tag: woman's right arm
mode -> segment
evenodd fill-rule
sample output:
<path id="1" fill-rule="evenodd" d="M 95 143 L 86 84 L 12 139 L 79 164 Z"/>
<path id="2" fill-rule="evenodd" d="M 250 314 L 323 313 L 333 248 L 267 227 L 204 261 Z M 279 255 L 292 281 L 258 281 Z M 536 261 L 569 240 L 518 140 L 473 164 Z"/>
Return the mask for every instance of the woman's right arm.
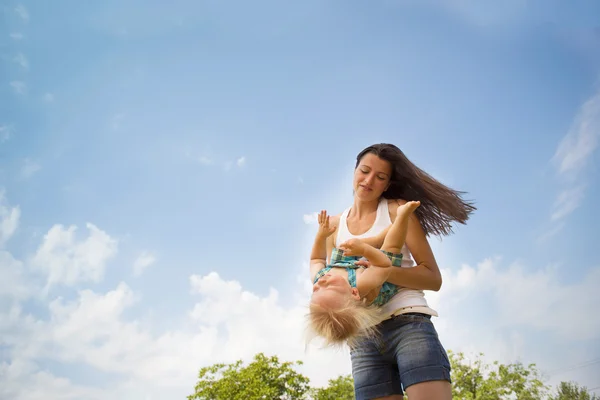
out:
<path id="1" fill-rule="evenodd" d="M 406 246 L 411 253 L 416 263 L 415 267 L 407 268 L 392 268 L 392 272 L 387 281 L 396 285 L 418 290 L 424 290 L 439 291 L 442 284 L 442 277 L 434 255 L 426 236 L 416 215 L 412 214 L 409 219 L 408 231 L 406 241 Z M 396 210 L 393 210 L 394 215 Z"/>

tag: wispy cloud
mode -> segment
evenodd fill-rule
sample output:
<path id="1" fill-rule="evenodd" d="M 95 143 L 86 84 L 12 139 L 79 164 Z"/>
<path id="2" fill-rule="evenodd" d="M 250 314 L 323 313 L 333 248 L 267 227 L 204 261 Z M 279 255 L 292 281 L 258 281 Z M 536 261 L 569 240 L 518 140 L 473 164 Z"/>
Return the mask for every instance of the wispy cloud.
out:
<path id="1" fill-rule="evenodd" d="M 25 37 L 24 36 L 22 33 L 18 32 L 14 32 L 9 35 L 11 39 L 16 40 L 21 40 Z"/>
<path id="2" fill-rule="evenodd" d="M 558 196 L 555 202 L 554 208 L 554 212 L 552 214 L 551 219 L 555 221 L 565 217 L 577 209 L 583 200 L 585 192 L 585 185 L 581 185 L 576 187 L 563 190 Z"/>
<path id="3" fill-rule="evenodd" d="M 23 179 L 28 179 L 30 178 L 37 172 L 42 168 L 39 164 L 32 160 L 27 158 L 23 162 L 20 172 L 20 177 Z"/>
<path id="4" fill-rule="evenodd" d="M 118 113 L 113 115 L 110 119 L 109 124 L 112 130 L 113 130 L 117 131 L 121 129 L 123 120 L 124 120 L 125 116 L 126 115 L 122 113 Z"/>
<path id="5" fill-rule="evenodd" d="M 14 132 L 14 128 L 11 126 L 5 125 L 1 125 L 0 128 L 0 143 L 2 143 L 8 141 L 12 136 Z"/>
<path id="6" fill-rule="evenodd" d="M 200 156 L 199 158 L 198 156 L 198 161 L 200 164 L 207 165 L 211 165 L 213 164 L 213 160 L 211 158 L 204 156 Z"/>
<path id="7" fill-rule="evenodd" d="M 318 214 L 317 212 L 313 212 L 313 213 L 303 215 L 303 220 L 305 224 L 313 224 L 317 222 Z"/>
<path id="8" fill-rule="evenodd" d="M 15 12 L 23 21 L 28 22 L 30 18 L 29 13 L 27 9 L 24 5 L 20 4 L 14 9 Z"/>
<path id="9" fill-rule="evenodd" d="M 19 95 L 23 95 L 26 94 L 27 90 L 27 86 L 25 82 L 21 81 L 12 81 L 11 80 L 10 85 L 15 93 Z"/>
<path id="10" fill-rule="evenodd" d="M 133 272 L 134 276 L 141 276 L 144 270 L 151 265 L 155 263 L 156 257 L 148 251 L 144 251 L 138 256 L 134 262 L 133 267 Z"/>
<path id="11" fill-rule="evenodd" d="M 557 171 L 558 177 L 563 183 L 563 187 L 558 194 L 554 203 L 551 220 L 555 225 L 549 228 L 542 236 L 544 240 L 558 233 L 564 225 L 564 219 L 576 210 L 584 202 L 586 187 L 584 173 L 590 160 L 597 150 L 600 139 L 600 91 L 599 91 L 583 104 L 578 112 L 570 129 L 560 142 L 552 159 Z"/>
<path id="12" fill-rule="evenodd" d="M 228 160 L 218 156 L 214 154 L 214 152 L 209 150 L 201 151 L 197 151 L 192 149 L 188 147 L 188 148 L 184 150 L 185 157 L 193 162 L 198 163 L 204 166 L 209 166 L 222 167 L 224 171 L 230 171 L 233 167 L 242 168 L 247 165 L 247 157 L 243 155 L 234 160 L 230 159 Z"/>
<path id="13" fill-rule="evenodd" d="M 223 166 L 225 171 L 228 171 L 232 169 L 235 164 L 238 168 L 243 168 L 246 164 L 246 157 L 244 156 L 240 156 L 235 162 L 231 161 L 228 161 L 224 162 Z"/>
<path id="14" fill-rule="evenodd" d="M 14 57 L 13 61 L 21 66 L 22 68 L 27 69 L 29 68 L 29 64 L 28 60 L 24 54 L 20 53 L 18 55 Z"/>
<path id="15" fill-rule="evenodd" d="M 563 175 L 570 174 L 577 175 L 582 171 L 597 148 L 600 137 L 600 90 L 596 95 L 589 99 L 581 108 L 570 130 L 560 143 L 554 156 L 553 160 L 557 166 L 558 173 Z"/>
<path id="16" fill-rule="evenodd" d="M 55 98 L 53 94 L 49 92 L 48 92 L 43 95 L 43 100 L 48 103 L 53 102 Z"/>
<path id="17" fill-rule="evenodd" d="M 0 247 L 3 247 L 4 243 L 12 237 L 16 230 L 19 224 L 20 214 L 20 209 L 18 206 L 12 207 L 9 205 L 7 200 L 5 196 L 5 192 L 2 188 L 0 191 Z"/>

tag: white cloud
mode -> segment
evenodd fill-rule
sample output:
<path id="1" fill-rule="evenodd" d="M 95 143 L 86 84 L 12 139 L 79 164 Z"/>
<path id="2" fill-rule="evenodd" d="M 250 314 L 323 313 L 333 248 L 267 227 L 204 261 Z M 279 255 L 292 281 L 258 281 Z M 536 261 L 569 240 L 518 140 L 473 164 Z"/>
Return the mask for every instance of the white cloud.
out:
<path id="1" fill-rule="evenodd" d="M 559 174 L 577 174 L 586 166 L 590 158 L 597 148 L 600 137 L 600 91 L 582 105 L 579 111 L 572 126 L 567 134 L 562 140 L 557 149 L 553 160 L 557 164 Z"/>
<path id="2" fill-rule="evenodd" d="M 90 234 L 85 240 L 77 241 L 75 235 L 77 229 L 74 225 L 67 228 L 58 224 L 53 226 L 44 237 L 43 242 L 32 259 L 32 264 L 40 270 L 47 274 L 47 289 L 51 286 L 56 284 L 73 285 L 77 283 L 86 281 L 97 282 L 103 278 L 106 264 L 117 252 L 117 241 L 91 223 L 85 224 Z"/>
<path id="3" fill-rule="evenodd" d="M 22 68 L 27 69 L 29 68 L 29 64 L 28 60 L 25 56 L 24 54 L 20 53 L 18 55 L 13 58 L 14 62 L 20 65 Z"/>
<path id="4" fill-rule="evenodd" d="M 21 300 L 27 298 L 31 293 L 31 289 L 24 278 L 24 268 L 22 262 L 19 261 L 13 258 L 12 254 L 4 250 L 0 250 L 0 276 L 2 277 L 0 280 L 0 299 L 3 297 L 7 297 L 13 300 Z"/>
<path id="5" fill-rule="evenodd" d="M 24 21 L 26 22 L 29 21 L 29 14 L 27 9 L 24 5 L 20 4 L 14 9 L 14 10 L 17 15 Z"/>
<path id="6" fill-rule="evenodd" d="M 26 94 L 27 90 L 27 86 L 25 82 L 19 81 L 12 81 L 11 80 L 10 85 L 13 89 L 14 92 L 19 95 L 23 95 Z"/>
<path id="7" fill-rule="evenodd" d="M 567 216 L 579 207 L 579 206 L 583 200 L 585 192 L 585 185 L 580 185 L 571 189 L 566 189 L 559 194 L 555 202 L 554 211 L 551 217 L 552 221 L 558 220 Z"/>
<path id="8" fill-rule="evenodd" d="M 303 215 L 303 220 L 305 224 L 314 224 L 317 222 L 318 218 L 318 214 L 317 212 L 313 212 L 313 213 Z"/>
<path id="9" fill-rule="evenodd" d="M 216 271 L 205 275 L 194 275 L 189 278 L 190 294 L 198 300 L 189 310 L 172 310 L 189 317 L 179 326 L 171 325 L 161 332 L 151 331 L 127 311 L 142 299 L 124 282 L 103 294 L 83 288 L 73 300 L 54 299 L 48 305 L 48 317 L 40 319 L 23 314 L 18 308 L 4 314 L 0 309 L 2 340 L 10 347 L 9 360 L 1 368 L 19 370 L 19 385 L 11 384 L 13 398 L 23 398 L 30 390 L 28 381 L 38 390 L 56 385 L 63 388 L 62 398 L 106 398 L 110 397 L 136 399 L 181 397 L 192 392 L 198 368 L 218 362 L 231 362 L 238 359 L 249 361 L 256 352 L 278 355 L 282 360 L 303 360 L 305 364 L 299 370 L 310 378 L 313 385 L 324 385 L 329 378 L 351 372 L 348 350 L 337 351 L 310 346 L 307 352 L 304 347 L 305 320 L 308 276 L 300 283 L 298 301 L 283 307 L 278 290 L 273 288 L 263 297 L 244 289 L 240 282 L 223 279 Z M 553 357 L 559 365 L 563 355 L 559 348 L 549 356 L 530 349 L 532 339 L 521 332 L 534 328 L 542 336 L 558 336 L 567 349 L 569 343 L 598 337 L 599 322 L 589 316 L 600 299 L 593 292 L 600 276 L 600 269 L 594 269 L 580 282 L 563 284 L 555 269 L 531 270 L 515 264 L 505 269 L 499 259 L 484 261 L 476 267 L 464 266 L 457 271 L 443 270 L 445 284 L 441 292 L 427 295 L 443 317 L 435 322 L 443 342 L 448 348 L 469 353 L 484 351 L 487 359 L 537 361 Z M 120 376 L 121 383 L 106 385 L 102 390 L 82 386 L 42 371 L 36 363 L 41 358 L 67 364 L 83 364 L 98 371 Z M 488 304 L 487 313 L 474 319 L 470 308 L 475 302 Z M 42 373 L 47 374 L 45 380 L 36 379 Z M 584 298 L 580 293 L 589 293 L 590 297 Z M 5 378 L 0 373 L 0 387 Z M 564 323 L 576 319 L 577 324 Z M 542 361 L 540 368 L 548 369 Z"/>
<path id="10" fill-rule="evenodd" d="M 133 270 L 134 276 L 140 276 L 146 268 L 153 264 L 156 260 L 154 255 L 146 251 L 144 251 L 138 256 L 134 262 L 133 266 Z"/>
<path id="11" fill-rule="evenodd" d="M 556 166 L 559 177 L 566 184 L 557 196 L 551 218 L 555 225 L 548 228 L 537 241 L 545 240 L 560 232 L 564 226 L 563 219 L 575 211 L 584 201 L 586 185 L 582 183 L 584 170 L 597 148 L 600 137 L 600 90 L 584 103 L 578 112 L 570 129 L 558 146 L 552 160 Z"/>
<path id="12" fill-rule="evenodd" d="M 305 353 L 303 337 L 305 308 L 301 307 L 283 308 L 279 303 L 278 292 L 274 289 L 264 298 L 244 290 L 238 282 L 224 280 L 214 272 L 207 275 L 190 277 L 191 291 L 199 300 L 188 313 L 189 317 L 186 327 L 172 327 L 159 334 L 153 334 L 136 320 L 128 320 L 123 315 L 138 299 L 129 286 L 123 283 L 104 294 L 82 289 L 74 301 L 65 301 L 59 298 L 52 301 L 48 307 L 49 315 L 47 319 L 33 319 L 17 312 L 10 318 L 2 318 L 20 331 L 18 335 L 10 336 L 11 360 L 5 367 L 10 368 L 19 363 L 30 365 L 27 375 L 34 375 L 39 372 L 35 365 L 37 359 L 42 358 L 64 363 L 82 363 L 99 371 L 121 376 L 123 383 L 115 388 L 105 387 L 105 399 L 115 389 L 118 393 L 117 398 L 144 398 L 151 393 L 166 393 L 161 398 L 183 397 L 192 391 L 199 368 L 218 362 L 231 362 L 238 359 L 250 360 L 257 351 L 276 355 L 285 360 L 303 359 L 305 364 L 300 371 L 310 375 L 314 384 L 326 384 L 327 379 L 343 372 L 349 372 L 349 357 L 347 352 L 319 350 Z M 65 398 L 75 397 L 75 392 L 83 390 L 65 381 Z M 17 399 L 30 389 L 25 385 L 13 393 Z M 133 386 L 137 387 L 136 393 L 123 394 Z M 0 387 L 3 379 L 0 374 Z"/>
<path id="13" fill-rule="evenodd" d="M 238 158 L 236 162 L 237 166 L 239 167 L 243 167 L 246 163 L 246 159 L 243 155 L 242 157 Z"/>
<path id="14" fill-rule="evenodd" d="M 0 125 L 0 144 L 4 142 L 9 140 L 12 137 L 14 130 L 11 126 L 4 125 Z"/>
<path id="15" fill-rule="evenodd" d="M 22 179 L 26 179 L 30 178 L 37 172 L 41 169 L 41 166 L 37 163 L 29 159 L 25 159 L 22 164 L 20 172 L 20 176 Z"/>
<path id="16" fill-rule="evenodd" d="M 18 32 L 15 32 L 8 35 L 14 40 L 21 40 L 25 37 L 24 36 L 22 33 Z"/>
<path id="17" fill-rule="evenodd" d="M 75 228 L 55 225 L 44 238 L 31 263 L 50 281 L 80 284 L 75 296 L 39 298 L 43 312 L 33 315 L 26 313 L 18 301 L 39 291 L 22 272 L 29 266 L 6 252 L 0 252 L 0 299 L 9 297 L 13 303 L 7 307 L 0 301 L 0 341 L 6 360 L 0 364 L 0 397 L 19 399 L 36 398 L 48 390 L 47 398 L 72 399 L 126 398 L 131 400 L 181 398 L 191 393 L 199 368 L 219 362 L 248 361 L 258 352 L 277 355 L 283 360 L 302 360 L 305 364 L 298 369 L 310 378 L 313 386 L 325 385 L 330 378 L 351 372 L 348 350 L 318 349 L 318 342 L 305 350 L 305 316 L 310 287 L 307 264 L 299 262 L 297 287 L 272 289 L 264 296 L 248 291 L 241 282 L 225 279 L 216 272 L 186 277 L 194 305 L 171 307 L 170 312 L 179 322 L 162 325 L 148 322 L 144 313 L 154 311 L 143 307 L 144 292 L 135 292 L 126 282 L 120 282 L 103 291 L 86 288 L 85 283 L 101 281 L 106 262 L 116 251 L 116 242 L 107 234 L 88 224 L 89 234 L 84 240 L 75 240 Z M 515 263 L 503 263 L 501 258 L 485 260 L 476 266 L 463 265 L 458 269 L 443 269 L 444 282 L 441 292 L 427 293 L 428 300 L 441 316 L 433 320 L 446 348 L 471 353 L 484 352 L 488 360 L 536 362 L 544 372 L 568 364 L 585 361 L 590 356 L 572 351 L 578 342 L 599 340 L 600 321 L 592 317 L 600 298 L 596 287 L 600 279 L 600 268 L 592 268 L 580 279 L 564 280 L 556 267 L 540 269 Z M 104 374 L 111 374 L 111 382 L 92 387 L 79 382 L 68 371 L 83 365 L 102 383 Z M 62 365 L 63 376 L 58 376 L 55 370 L 41 367 L 48 361 Z M 538 343 L 552 339 L 553 352 L 539 348 Z M 173 279 L 186 279 L 174 273 Z M 600 371 L 589 368 L 590 375 Z"/>
<path id="18" fill-rule="evenodd" d="M 600 280 L 600 267 L 588 269 L 587 275 L 572 283 L 565 283 L 560 276 L 560 270 L 555 267 L 541 269 L 525 266 L 519 263 L 506 264 L 499 258 L 485 260 L 474 267 L 464 265 L 456 271 L 450 270 L 442 270 L 444 284 L 440 292 L 428 294 L 433 307 L 440 310 L 440 315 L 456 315 L 460 305 L 475 299 L 485 301 L 488 313 L 494 316 L 493 321 L 481 327 L 485 330 L 511 327 L 516 328 L 524 327 L 540 329 L 550 335 L 557 335 L 566 340 L 585 340 L 600 336 L 600 320 L 587 317 L 594 314 L 595 305 L 600 302 L 600 292 L 594 289 Z M 578 324 L 564 324 L 569 319 L 579 320 Z M 476 329 L 471 335 L 475 336 L 481 333 L 481 329 Z"/>
<path id="19" fill-rule="evenodd" d="M 11 238 L 17 229 L 19 224 L 20 214 L 20 209 L 18 206 L 12 207 L 9 205 L 6 199 L 4 190 L 0 190 L 0 249 Z"/>
<path id="20" fill-rule="evenodd" d="M 53 94 L 49 92 L 48 92 L 43 95 L 43 100 L 48 103 L 53 102 L 55 98 Z"/>
<path id="21" fill-rule="evenodd" d="M 200 156 L 199 158 L 198 156 L 198 160 L 201 164 L 206 165 L 212 165 L 213 163 L 212 159 L 211 159 L 208 157 L 204 156 Z"/>

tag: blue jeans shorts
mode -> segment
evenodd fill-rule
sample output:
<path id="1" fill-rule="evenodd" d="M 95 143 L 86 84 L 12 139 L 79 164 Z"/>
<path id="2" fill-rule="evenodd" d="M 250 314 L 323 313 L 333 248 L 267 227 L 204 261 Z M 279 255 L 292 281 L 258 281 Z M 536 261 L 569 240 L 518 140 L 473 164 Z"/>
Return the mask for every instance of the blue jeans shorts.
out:
<path id="1" fill-rule="evenodd" d="M 429 315 L 418 313 L 408 313 L 396 316 L 384 321 L 377 326 L 379 332 L 374 338 L 360 340 L 350 351 L 351 358 L 356 400 L 367 400 L 386 396 L 402 394 L 404 390 L 411 385 L 426 381 L 443 380 L 450 381 L 450 364 L 447 354 L 440 341 L 436 330 Z"/>

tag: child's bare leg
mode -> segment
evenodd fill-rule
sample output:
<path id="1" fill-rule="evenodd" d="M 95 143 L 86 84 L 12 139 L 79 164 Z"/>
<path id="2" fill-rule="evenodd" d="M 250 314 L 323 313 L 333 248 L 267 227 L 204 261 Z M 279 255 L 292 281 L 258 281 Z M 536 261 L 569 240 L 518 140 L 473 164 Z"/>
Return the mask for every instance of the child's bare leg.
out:
<path id="1" fill-rule="evenodd" d="M 379 249 L 382 246 L 386 236 L 391 226 L 392 225 L 390 225 L 379 233 L 377 235 L 361 239 L 363 242 L 371 246 Z"/>
<path id="2" fill-rule="evenodd" d="M 416 201 L 410 201 L 398 207 L 396 219 L 390 227 L 381 247 L 382 250 L 394 253 L 400 253 L 406 239 L 410 215 L 420 206 L 420 202 Z"/>

